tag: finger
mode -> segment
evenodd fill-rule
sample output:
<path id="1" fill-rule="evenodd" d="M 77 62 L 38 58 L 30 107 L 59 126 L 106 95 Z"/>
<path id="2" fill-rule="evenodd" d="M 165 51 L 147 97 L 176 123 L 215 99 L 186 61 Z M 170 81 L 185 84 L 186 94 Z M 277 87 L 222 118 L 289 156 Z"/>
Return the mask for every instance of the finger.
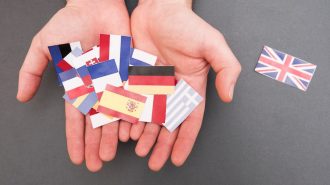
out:
<path id="1" fill-rule="evenodd" d="M 218 93 L 220 97 L 224 102 L 228 102 L 232 101 L 234 92 L 234 88 L 238 78 L 241 71 L 241 67 L 237 59 L 229 47 L 227 43 L 222 34 L 213 28 L 210 28 L 210 32 L 209 36 L 205 40 L 205 47 L 204 53 L 205 59 L 209 62 L 211 66 L 217 74 L 216 79 L 216 86 Z"/>
<path id="2" fill-rule="evenodd" d="M 135 141 L 139 139 L 142 134 L 143 130 L 145 126 L 145 123 L 143 122 L 138 122 L 137 124 L 133 124 L 130 131 L 130 138 Z"/>
<path id="3" fill-rule="evenodd" d="M 130 135 L 131 123 L 127 122 L 128 121 L 121 120 L 119 126 L 119 140 L 123 142 L 127 142 L 129 139 Z"/>
<path id="4" fill-rule="evenodd" d="M 162 128 L 160 134 L 159 134 L 157 142 L 154 148 L 148 163 L 150 169 L 154 171 L 158 171 L 163 167 L 170 155 L 176 138 L 178 133 L 178 129 L 171 133 L 166 128 Z"/>
<path id="5" fill-rule="evenodd" d="M 117 121 L 112 123 L 107 124 L 102 127 L 102 133 L 100 146 L 100 150 L 99 154 L 101 159 L 104 161 L 109 161 L 113 160 L 116 154 L 118 141 L 118 134 L 119 122 Z"/>
<path id="6" fill-rule="evenodd" d="M 201 104 L 193 111 L 185 121 L 181 124 L 177 138 L 173 147 L 173 150 L 171 156 L 172 163 L 177 166 L 181 166 L 185 162 L 191 151 L 193 147 L 198 134 L 202 124 L 203 117 L 205 105 L 205 101 L 203 100 Z"/>
<path id="7" fill-rule="evenodd" d="M 86 165 L 88 169 L 92 172 L 96 172 L 100 170 L 102 167 L 102 162 L 99 155 L 100 144 L 101 136 L 101 128 L 99 128 L 93 129 L 92 126 L 89 116 L 86 116 L 86 120 L 85 139 L 85 151 Z"/>
<path id="8" fill-rule="evenodd" d="M 135 149 L 136 154 L 141 157 L 145 157 L 149 152 L 156 141 L 158 135 L 160 130 L 160 126 L 157 124 L 151 123 L 147 123 L 141 136 L 139 140 Z"/>
<path id="9" fill-rule="evenodd" d="M 84 160 L 84 122 L 85 124 L 84 116 L 75 108 L 72 105 L 65 102 L 66 127 L 67 148 L 69 155 L 70 158 L 73 163 L 77 165 L 81 164 Z"/>
<path id="10" fill-rule="evenodd" d="M 30 48 L 27 54 L 19 73 L 19 79 L 18 86 L 17 99 L 22 102 L 26 102 L 30 100 L 35 94 L 40 84 L 41 78 L 43 73 L 47 66 L 49 55 L 44 49 L 41 42 L 39 34 L 37 34 L 32 41 Z"/>

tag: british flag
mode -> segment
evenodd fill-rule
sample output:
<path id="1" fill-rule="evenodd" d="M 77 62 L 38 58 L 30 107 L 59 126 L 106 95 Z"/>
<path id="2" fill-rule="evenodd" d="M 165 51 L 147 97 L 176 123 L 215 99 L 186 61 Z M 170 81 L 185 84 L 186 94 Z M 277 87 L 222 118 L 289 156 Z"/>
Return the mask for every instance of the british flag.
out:
<path id="1" fill-rule="evenodd" d="M 256 67 L 255 71 L 261 74 L 276 80 L 297 88 L 301 90 L 306 91 L 313 76 L 317 66 L 300 59 L 293 56 L 277 50 L 271 48 L 267 46 L 264 46 L 260 57 Z"/>

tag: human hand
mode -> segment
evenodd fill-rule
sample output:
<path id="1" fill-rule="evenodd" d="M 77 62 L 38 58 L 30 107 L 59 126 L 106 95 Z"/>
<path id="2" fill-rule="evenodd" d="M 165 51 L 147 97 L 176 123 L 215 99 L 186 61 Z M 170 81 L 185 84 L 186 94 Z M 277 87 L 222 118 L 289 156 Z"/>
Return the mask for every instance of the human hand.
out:
<path id="1" fill-rule="evenodd" d="M 130 35 L 129 17 L 124 0 L 100 0 L 96 1 L 86 0 L 70 0 L 64 8 L 58 11 L 33 39 L 29 50 L 20 71 L 19 76 L 17 99 L 22 102 L 27 102 L 34 96 L 40 84 L 42 75 L 48 63 L 51 58 L 48 50 L 48 46 L 76 41 L 80 41 L 84 50 L 88 49 L 99 43 L 99 33 L 108 33 L 126 35 Z M 100 170 L 102 166 L 102 161 L 109 161 L 113 159 L 116 153 L 118 140 L 118 122 L 112 123 L 97 129 L 93 129 L 89 117 L 84 116 L 70 104 L 65 103 L 67 148 L 71 161 L 75 164 L 81 164 L 85 159 L 87 168 L 93 172 Z"/>
<path id="2" fill-rule="evenodd" d="M 169 0 L 165 1 L 151 0 L 140 0 L 139 4 L 131 16 L 131 29 L 134 43 L 134 47 L 153 53 L 159 57 L 158 65 L 174 65 L 176 70 L 176 78 L 185 80 L 205 98 L 208 71 L 210 65 L 216 73 L 216 88 L 221 99 L 225 102 L 230 102 L 233 98 L 234 87 L 241 70 L 241 66 L 229 47 L 221 33 L 215 29 L 195 14 L 191 9 L 192 0 Z M 160 170 L 170 156 L 173 164 L 180 167 L 186 160 L 191 151 L 201 126 L 205 107 L 205 101 L 203 101 L 191 114 L 178 129 L 171 133 L 157 124 L 149 123 L 145 125 L 142 123 L 130 126 L 127 122 L 120 123 L 119 135 L 129 136 L 134 140 L 139 139 L 135 150 L 138 156 L 144 157 L 148 154 L 154 144 L 155 145 L 149 160 L 149 168 L 155 171 Z"/>

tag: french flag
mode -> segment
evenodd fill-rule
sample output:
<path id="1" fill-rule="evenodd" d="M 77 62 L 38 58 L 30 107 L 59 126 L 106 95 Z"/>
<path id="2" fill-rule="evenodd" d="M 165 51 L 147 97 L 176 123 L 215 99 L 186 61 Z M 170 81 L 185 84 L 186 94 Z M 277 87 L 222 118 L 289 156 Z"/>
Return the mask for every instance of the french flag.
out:
<path id="1" fill-rule="evenodd" d="M 70 99 L 74 99 L 86 94 L 88 94 L 94 91 L 94 88 L 85 86 L 84 82 L 82 80 L 78 75 L 76 70 L 75 69 L 71 69 L 71 70 L 66 71 L 59 74 L 60 80 L 61 80 L 66 93 Z"/>
<path id="2" fill-rule="evenodd" d="M 127 81 L 128 77 L 128 70 L 130 54 L 131 46 L 131 40 L 132 40 L 130 36 L 114 35 L 100 34 L 100 61 L 105 61 L 113 59 L 115 60 L 120 76 L 123 81 Z"/>
<path id="3" fill-rule="evenodd" d="M 63 72 L 69 68 L 70 69 L 71 69 L 70 66 L 64 66 L 64 68 L 60 67 L 64 64 L 59 64 L 62 60 L 64 58 L 76 48 L 82 50 L 82 48 L 80 42 L 71 42 L 73 43 L 69 43 L 63 44 L 50 46 L 48 47 L 55 69 L 58 79 L 59 84 L 62 85 L 62 81 L 60 80 L 59 73 Z"/>

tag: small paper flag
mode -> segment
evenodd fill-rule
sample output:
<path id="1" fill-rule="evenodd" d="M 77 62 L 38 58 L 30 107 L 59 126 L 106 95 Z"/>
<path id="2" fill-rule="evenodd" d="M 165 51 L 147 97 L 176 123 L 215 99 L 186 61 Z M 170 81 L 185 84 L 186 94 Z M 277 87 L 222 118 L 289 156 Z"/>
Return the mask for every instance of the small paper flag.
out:
<path id="1" fill-rule="evenodd" d="M 94 88 L 85 86 L 81 78 L 79 76 L 78 78 L 77 72 L 75 69 L 71 69 L 71 70 L 66 71 L 59 74 L 59 76 L 61 80 L 66 93 L 70 99 L 74 99 L 80 96 L 94 92 Z"/>
<path id="2" fill-rule="evenodd" d="M 145 102 L 147 98 L 143 96 L 129 91 L 127 91 L 120 87 L 116 87 L 108 84 L 101 98 L 97 111 L 105 114 L 125 120 L 131 123 L 137 123 L 141 114 L 144 109 Z"/>
<path id="3" fill-rule="evenodd" d="M 101 34 L 100 37 L 100 61 L 105 61 L 113 59 L 115 59 L 116 64 L 118 68 L 119 73 L 123 81 L 127 81 L 128 75 L 128 70 L 130 54 L 131 44 L 131 37 L 127 36 L 117 35 L 112 35 Z"/>
<path id="4" fill-rule="evenodd" d="M 167 96 L 165 95 L 145 95 L 147 98 L 145 105 L 144 111 L 143 111 L 139 121 L 144 122 L 150 122 L 160 124 L 160 125 L 164 123 L 165 122 L 166 108 L 166 102 Z"/>
<path id="5" fill-rule="evenodd" d="M 170 95 L 167 96 L 166 118 L 166 120 L 164 124 L 163 125 L 171 132 L 173 132 L 189 115 L 199 104 L 203 99 L 192 87 L 183 80 L 180 80 L 178 84 L 176 85 L 174 94 Z"/>
<path id="6" fill-rule="evenodd" d="M 130 91 L 142 94 L 171 94 L 173 93 L 175 88 L 175 84 L 174 67 L 172 66 L 131 66 L 129 67 L 128 90 L 131 90 Z"/>
<path id="7" fill-rule="evenodd" d="M 299 89 L 303 91 L 306 91 L 309 85 L 316 70 L 317 66 L 313 64 L 300 59 L 285 53 L 271 48 L 266 45 L 263 49 L 255 70 L 257 72 L 263 75 L 291 86 Z"/>
<path id="8" fill-rule="evenodd" d="M 157 60 L 157 56 L 155 56 L 151 54 L 141 50 L 135 48 L 131 48 L 130 62 L 130 66 L 155 66 L 155 64 Z"/>

